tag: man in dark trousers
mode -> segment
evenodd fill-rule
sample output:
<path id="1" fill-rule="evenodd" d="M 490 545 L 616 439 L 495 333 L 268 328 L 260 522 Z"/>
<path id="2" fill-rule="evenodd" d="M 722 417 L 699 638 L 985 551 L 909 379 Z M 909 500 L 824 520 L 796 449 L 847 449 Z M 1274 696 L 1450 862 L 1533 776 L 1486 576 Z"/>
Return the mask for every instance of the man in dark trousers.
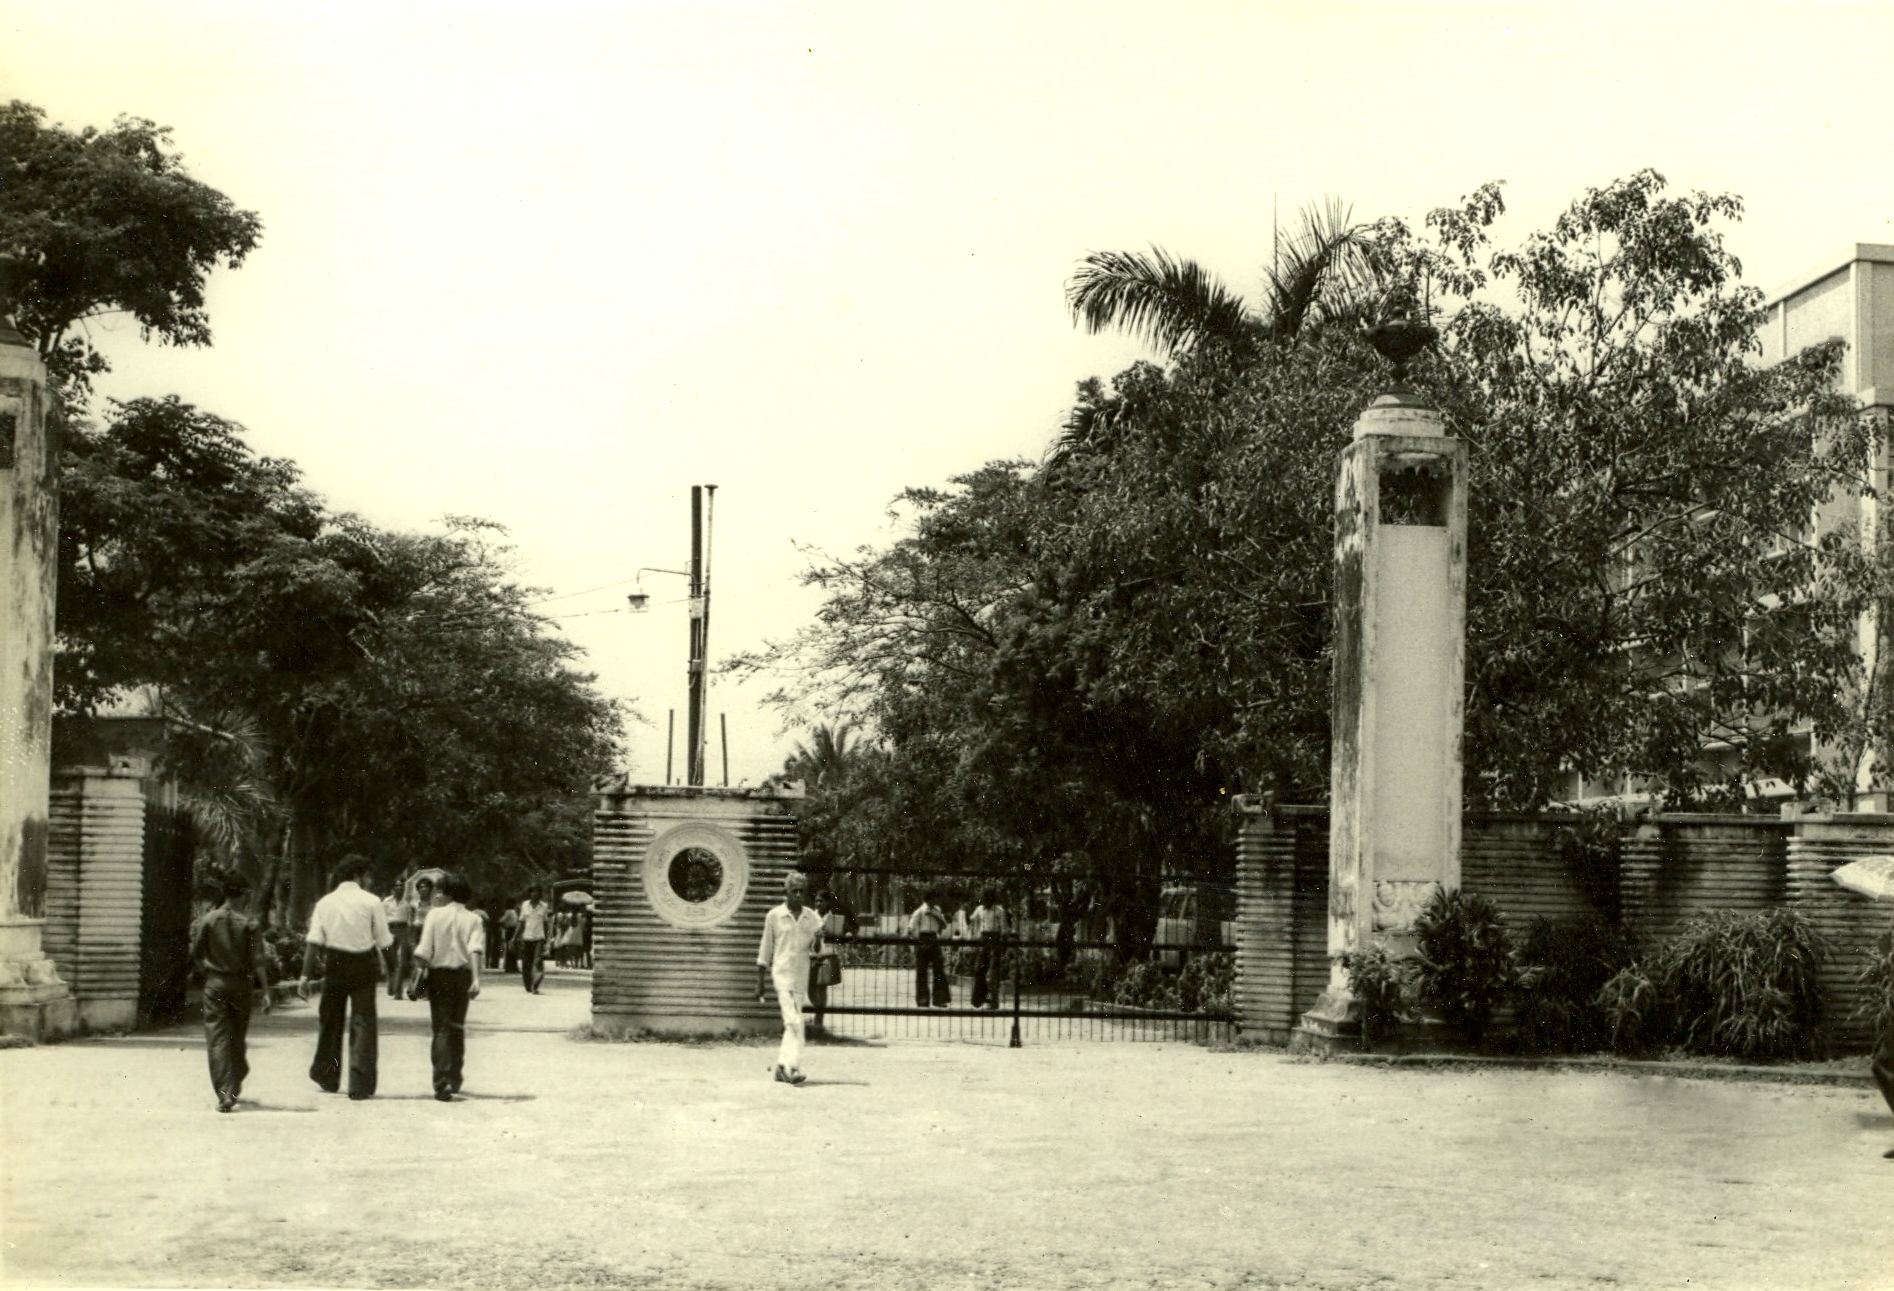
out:
<path id="1" fill-rule="evenodd" d="M 952 1000 L 941 941 L 950 926 L 949 916 L 940 908 L 935 893 L 929 891 L 909 918 L 907 927 L 908 935 L 917 939 L 916 952 L 916 1007 L 949 1007 Z"/>
<path id="2" fill-rule="evenodd" d="M 456 873 L 443 876 L 438 887 L 445 900 L 427 913 L 414 954 L 418 972 L 426 975 L 432 1034 L 431 1050 L 434 1096 L 439 1101 L 453 1101 L 463 1082 L 466 1019 L 470 1000 L 479 994 L 481 969 L 485 951 L 484 918 L 464 905 L 471 897 L 471 887 Z"/>
<path id="3" fill-rule="evenodd" d="M 346 856 L 331 870 L 332 891 L 316 903 L 309 923 L 299 994 L 307 998 L 320 955 L 323 967 L 317 1050 L 309 1076 L 326 1093 L 340 1090 L 345 1021 L 348 1045 L 348 1097 L 359 1100 L 374 1097 L 377 1080 L 377 1028 L 376 999 L 382 953 L 393 944 L 382 903 L 362 886 L 368 879 L 371 863 L 358 853 Z"/>
<path id="4" fill-rule="evenodd" d="M 233 1112 L 249 1069 L 247 1061 L 247 1033 L 253 1005 L 253 983 L 261 987 L 264 1012 L 273 1008 L 266 950 L 261 931 L 249 912 L 249 882 L 235 874 L 225 876 L 219 883 L 220 904 L 200 918 L 191 931 L 191 956 L 204 977 L 203 1002 L 209 1072 L 220 1113 Z"/>

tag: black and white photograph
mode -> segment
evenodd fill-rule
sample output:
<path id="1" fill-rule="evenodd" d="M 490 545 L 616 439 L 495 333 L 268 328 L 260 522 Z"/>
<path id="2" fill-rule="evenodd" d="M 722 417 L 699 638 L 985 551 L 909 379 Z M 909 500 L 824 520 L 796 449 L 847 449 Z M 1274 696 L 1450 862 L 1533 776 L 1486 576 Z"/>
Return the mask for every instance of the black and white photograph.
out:
<path id="1" fill-rule="evenodd" d="M 0 1287 L 477 1291 L 1887 1291 L 1894 1263 L 1894 5 L 1860 2 L 1702 4 L 962 0 L 105 0 L 7 5 L 0 22 Z"/>

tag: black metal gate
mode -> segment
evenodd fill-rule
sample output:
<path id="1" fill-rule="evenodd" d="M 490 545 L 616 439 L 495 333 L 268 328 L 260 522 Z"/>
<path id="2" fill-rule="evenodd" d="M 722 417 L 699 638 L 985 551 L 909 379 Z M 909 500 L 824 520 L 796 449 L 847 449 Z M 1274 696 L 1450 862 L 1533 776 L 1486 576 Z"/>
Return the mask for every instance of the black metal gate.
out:
<path id="1" fill-rule="evenodd" d="M 973 872 L 917 874 L 886 869 L 811 869 L 812 894 L 832 911 L 827 947 L 840 953 L 842 981 L 812 994 L 811 1019 L 830 1035 L 859 1038 L 961 1039 L 1013 1045 L 1062 1040 L 1226 1040 L 1233 1036 L 1234 897 L 1231 882 L 1171 875 L 1152 881 L 1157 898 L 1153 936 L 1133 938 L 1127 920 L 1078 910 L 1045 887 L 1029 888 L 1013 876 Z M 983 891 L 992 891 L 1007 914 L 1005 936 L 976 937 L 969 920 Z M 909 915 L 928 891 L 936 893 L 949 921 L 945 936 L 914 935 Z"/>
<path id="2" fill-rule="evenodd" d="M 141 1026 L 174 1020 L 184 1012 L 190 970 L 189 935 L 192 906 L 193 839 L 189 819 L 182 812 L 148 803 L 145 810 L 138 1017 Z"/>

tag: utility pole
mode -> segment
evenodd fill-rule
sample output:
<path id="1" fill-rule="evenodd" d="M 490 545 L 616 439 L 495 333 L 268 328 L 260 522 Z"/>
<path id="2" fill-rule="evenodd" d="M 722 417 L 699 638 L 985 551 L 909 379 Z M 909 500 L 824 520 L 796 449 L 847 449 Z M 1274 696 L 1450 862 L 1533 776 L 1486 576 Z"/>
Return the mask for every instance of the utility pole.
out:
<path id="1" fill-rule="evenodd" d="M 707 648 L 710 596 L 709 541 L 716 485 L 691 486 L 691 559 L 690 563 L 687 743 L 687 786 L 702 787 L 706 780 L 707 720 Z"/>

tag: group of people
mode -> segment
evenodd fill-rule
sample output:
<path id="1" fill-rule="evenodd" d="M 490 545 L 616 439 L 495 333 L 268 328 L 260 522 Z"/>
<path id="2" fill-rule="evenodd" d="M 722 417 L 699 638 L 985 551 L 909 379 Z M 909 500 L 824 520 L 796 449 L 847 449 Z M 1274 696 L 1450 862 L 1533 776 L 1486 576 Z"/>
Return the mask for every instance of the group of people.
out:
<path id="1" fill-rule="evenodd" d="M 1005 936 L 1009 928 L 1006 912 L 991 889 L 983 891 L 973 912 L 948 915 L 935 892 L 929 891 L 907 920 L 907 935 L 916 939 L 916 1007 L 950 1008 L 951 990 L 942 940 L 950 935 L 969 938 L 975 943 L 975 967 L 971 1007 L 996 1011 L 999 1007 L 999 989 Z"/>
<path id="2" fill-rule="evenodd" d="M 494 919 L 473 905 L 471 887 L 460 875 L 441 871 L 405 876 L 382 898 L 370 891 L 372 867 L 366 857 L 351 854 L 333 867 L 329 892 L 313 906 L 297 990 L 306 999 L 319 981 L 318 1037 L 309 1077 L 326 1092 L 346 1091 L 351 1100 L 372 1098 L 378 1082 L 378 1025 L 376 1000 L 384 981 L 390 998 L 427 999 L 430 1014 L 432 1079 L 435 1099 L 453 1102 L 464 1080 L 466 1018 L 470 1001 L 480 995 L 482 968 L 517 966 L 526 993 L 542 990 L 548 945 L 564 936 L 583 947 L 584 921 L 555 918 L 546 888 L 536 889 Z M 203 1002 L 210 1076 L 219 1111 L 235 1111 L 247 1073 L 247 1031 L 259 992 L 265 1012 L 274 1007 L 270 962 L 248 881 L 235 873 L 217 881 L 216 904 L 193 924 L 190 955 L 204 979 Z"/>

